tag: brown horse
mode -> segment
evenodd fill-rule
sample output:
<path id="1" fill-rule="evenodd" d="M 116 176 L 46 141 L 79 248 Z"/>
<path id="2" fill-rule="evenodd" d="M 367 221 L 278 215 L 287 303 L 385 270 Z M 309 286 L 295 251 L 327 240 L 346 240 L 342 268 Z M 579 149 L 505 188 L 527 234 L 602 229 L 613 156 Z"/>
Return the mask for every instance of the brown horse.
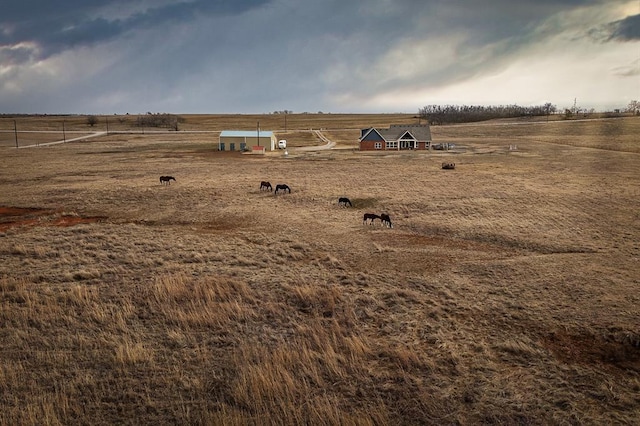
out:
<path id="1" fill-rule="evenodd" d="M 162 184 L 167 183 L 165 184 L 170 185 L 170 182 L 171 180 L 176 181 L 176 179 L 172 176 L 160 176 L 160 183 Z"/>
<path id="2" fill-rule="evenodd" d="M 291 193 L 291 190 L 289 186 L 285 184 L 278 184 L 277 186 L 276 184 L 275 192 L 273 193 L 277 194 L 279 190 L 280 191 L 287 192 Z"/>
<path id="3" fill-rule="evenodd" d="M 380 217 L 382 224 L 388 226 L 389 228 L 393 228 L 393 226 L 389 215 L 384 213 L 380 215 Z"/>
<path id="4" fill-rule="evenodd" d="M 263 181 L 262 181 L 260 185 L 260 190 L 267 190 L 272 191 L 273 189 L 271 184 L 269 183 L 271 182 Z"/>
<path id="5" fill-rule="evenodd" d="M 340 197 L 338 203 L 340 205 L 352 207 L 352 203 L 351 202 L 348 198 L 344 197 Z"/>
<path id="6" fill-rule="evenodd" d="M 370 220 L 369 225 L 370 223 L 370 225 L 374 223 L 375 219 L 381 219 L 381 216 L 378 215 L 373 213 L 365 213 L 363 217 L 363 224 L 364 224 L 368 221 L 366 220 Z"/>

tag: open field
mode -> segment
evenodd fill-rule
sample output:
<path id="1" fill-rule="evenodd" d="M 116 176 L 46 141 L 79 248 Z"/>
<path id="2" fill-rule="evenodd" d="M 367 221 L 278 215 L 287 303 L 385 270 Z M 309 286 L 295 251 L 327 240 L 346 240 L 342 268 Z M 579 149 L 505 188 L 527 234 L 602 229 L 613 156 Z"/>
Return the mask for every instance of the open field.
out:
<path id="1" fill-rule="evenodd" d="M 231 127 L 251 129 L 257 116 L 187 117 L 184 131 L 158 134 L 110 134 L 81 142 L 15 150 L 10 134 L 0 146 L 0 424 L 630 424 L 640 423 L 640 140 L 640 118 L 558 122 L 494 122 L 432 127 L 434 142 L 455 143 L 454 151 L 355 153 L 359 128 L 416 120 L 410 116 L 339 116 L 325 115 L 289 116 L 286 129 L 259 120 L 263 129 L 289 135 L 290 155 L 257 156 L 215 151 L 218 131 Z M 320 143 L 308 129 L 321 129 L 340 149 L 306 152 L 295 149 Z M 394 228 L 362 224 L 364 212 L 390 213 Z M 292 194 L 277 195 L 258 190 L 261 180 L 290 185 Z M 175 175 L 177 182 L 160 186 L 159 175 Z M 350 197 L 353 209 L 336 205 L 340 196 Z M 456 163 L 456 170 L 441 170 L 443 161 Z"/>
<path id="2" fill-rule="evenodd" d="M 151 134 L 164 133 L 163 140 L 180 141 L 187 139 L 191 142 L 200 141 L 217 142 L 220 132 L 224 130 L 257 130 L 258 126 L 263 130 L 276 131 L 281 138 L 295 137 L 299 146 L 311 139 L 313 145 L 317 142 L 310 129 L 349 129 L 352 133 L 365 123 L 369 126 L 386 126 L 390 123 L 400 124 L 417 122 L 413 115 L 405 114 L 289 114 L 262 114 L 260 115 L 180 115 L 184 122 L 179 123 L 179 131 L 156 127 L 146 127 L 137 125 L 137 119 L 146 115 L 98 116 L 98 122 L 93 126 L 87 125 L 87 116 L 36 116 L 0 117 L 0 147 L 16 147 L 16 131 L 18 135 L 18 146 L 34 145 L 56 141 L 60 141 L 91 134 L 95 132 L 110 132 L 124 142 L 137 137 L 145 137 Z M 356 142 L 360 132 L 355 132 Z"/>

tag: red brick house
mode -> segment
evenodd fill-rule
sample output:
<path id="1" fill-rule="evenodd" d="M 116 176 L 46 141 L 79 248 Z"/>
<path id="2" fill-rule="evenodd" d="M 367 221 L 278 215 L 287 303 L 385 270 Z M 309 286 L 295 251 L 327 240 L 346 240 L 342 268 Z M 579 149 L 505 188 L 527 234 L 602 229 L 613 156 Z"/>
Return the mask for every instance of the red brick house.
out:
<path id="1" fill-rule="evenodd" d="M 429 125 L 392 125 L 387 129 L 380 129 L 372 128 L 362 129 L 359 141 L 359 146 L 361 151 L 391 150 L 395 151 L 404 150 L 429 150 L 431 145 L 431 134 Z"/>

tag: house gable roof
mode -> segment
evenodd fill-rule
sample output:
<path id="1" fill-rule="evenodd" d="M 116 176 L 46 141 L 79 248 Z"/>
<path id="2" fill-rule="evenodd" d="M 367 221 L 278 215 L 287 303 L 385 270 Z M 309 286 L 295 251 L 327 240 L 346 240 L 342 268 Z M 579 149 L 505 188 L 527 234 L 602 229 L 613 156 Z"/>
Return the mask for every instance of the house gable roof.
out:
<path id="1" fill-rule="evenodd" d="M 397 139 L 400 140 L 417 140 L 417 138 L 412 135 L 410 131 L 406 131 Z"/>
<path id="2" fill-rule="evenodd" d="M 383 141 L 385 140 L 380 131 L 374 128 L 369 128 L 371 129 L 363 129 L 361 132 L 362 137 L 361 135 L 360 141 Z"/>
<path id="3" fill-rule="evenodd" d="M 392 125 L 387 129 L 377 129 L 373 128 L 361 130 L 361 136 L 360 141 L 378 141 L 382 140 L 386 142 L 391 141 L 399 141 L 400 139 L 421 141 L 422 142 L 431 141 L 431 134 L 429 125 Z"/>

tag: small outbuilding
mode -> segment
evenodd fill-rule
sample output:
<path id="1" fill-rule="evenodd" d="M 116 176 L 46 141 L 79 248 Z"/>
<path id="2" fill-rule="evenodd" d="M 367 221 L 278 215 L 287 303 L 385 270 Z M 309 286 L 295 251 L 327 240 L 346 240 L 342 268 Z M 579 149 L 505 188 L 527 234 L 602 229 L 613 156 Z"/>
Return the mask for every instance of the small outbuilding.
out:
<path id="1" fill-rule="evenodd" d="M 221 151 L 252 151 L 254 146 L 262 146 L 268 151 L 276 150 L 277 140 L 272 131 L 259 131 L 255 130 L 251 131 L 225 130 L 220 133 L 218 149 Z"/>
<path id="2" fill-rule="evenodd" d="M 372 128 L 362 129 L 359 141 L 359 146 L 361 151 L 389 150 L 429 150 L 432 142 L 430 129 L 429 125 L 392 125 L 387 129 L 382 129 Z"/>

